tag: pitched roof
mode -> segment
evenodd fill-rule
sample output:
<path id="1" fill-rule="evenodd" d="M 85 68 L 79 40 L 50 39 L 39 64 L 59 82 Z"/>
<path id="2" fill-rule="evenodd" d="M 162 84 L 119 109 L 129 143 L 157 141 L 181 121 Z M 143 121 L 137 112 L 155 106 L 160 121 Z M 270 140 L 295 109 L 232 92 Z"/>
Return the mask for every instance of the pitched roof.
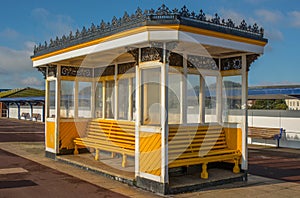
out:
<path id="1" fill-rule="evenodd" d="M 9 98 L 26 97 L 36 97 L 45 96 L 45 91 L 28 87 L 24 88 L 20 88 L 9 90 L 8 91 L 0 92 L 0 98 Z"/>

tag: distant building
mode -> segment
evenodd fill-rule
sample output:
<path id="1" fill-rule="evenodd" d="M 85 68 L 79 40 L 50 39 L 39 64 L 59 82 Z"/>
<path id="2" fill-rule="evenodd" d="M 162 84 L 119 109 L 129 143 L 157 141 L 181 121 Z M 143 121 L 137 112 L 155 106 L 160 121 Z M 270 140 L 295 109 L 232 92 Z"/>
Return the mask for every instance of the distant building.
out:
<path id="1" fill-rule="evenodd" d="M 285 100 L 288 107 L 288 110 L 300 110 L 300 100 L 298 99 L 287 99 Z"/>
<path id="2" fill-rule="evenodd" d="M 261 86 L 249 87 L 248 94 L 248 106 L 251 107 L 254 105 L 257 100 L 285 100 L 286 105 L 288 106 L 288 110 L 300 110 L 300 85 L 277 85 L 273 86 Z"/>
<path id="3" fill-rule="evenodd" d="M 3 117 L 7 117 L 7 108 L 5 104 L 6 103 L 0 102 L 0 118 Z M 11 90 L 9 89 L 0 89 L 0 95 L 1 93 L 1 92 L 5 92 Z"/>
<path id="4" fill-rule="evenodd" d="M 0 113 L 1 111 L 0 117 L 5 117 L 21 119 L 25 119 L 39 121 L 44 121 L 45 91 L 28 87 L 26 88 L 22 88 L 7 90 L 0 92 Z"/>

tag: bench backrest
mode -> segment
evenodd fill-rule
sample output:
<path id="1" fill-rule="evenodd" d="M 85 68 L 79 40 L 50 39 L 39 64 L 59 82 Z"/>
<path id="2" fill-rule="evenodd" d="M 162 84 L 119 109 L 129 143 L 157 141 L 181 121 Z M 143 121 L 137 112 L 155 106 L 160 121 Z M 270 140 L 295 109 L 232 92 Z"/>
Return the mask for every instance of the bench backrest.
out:
<path id="1" fill-rule="evenodd" d="M 268 137 L 268 136 L 273 138 L 274 137 L 276 136 L 281 137 L 282 135 L 283 129 L 281 128 L 276 128 L 260 127 L 248 127 L 248 136 L 258 136 L 256 137 L 264 136 Z"/>
<path id="2" fill-rule="evenodd" d="M 109 141 L 113 144 L 114 144 L 126 149 L 131 149 L 131 150 L 135 148 L 134 143 L 135 145 L 135 127 L 134 122 L 124 121 L 109 120 L 99 119 L 94 119 L 89 122 L 89 123 L 87 127 L 87 137 L 100 138 L 98 139 Z"/>
<path id="3" fill-rule="evenodd" d="M 206 153 L 227 148 L 225 133 L 222 127 L 223 126 L 185 126 L 187 127 L 182 126 L 180 127 L 171 125 L 169 128 L 169 135 L 168 139 L 169 143 L 169 159 L 180 158 L 181 155 L 199 156 L 199 153 L 205 155 Z"/>

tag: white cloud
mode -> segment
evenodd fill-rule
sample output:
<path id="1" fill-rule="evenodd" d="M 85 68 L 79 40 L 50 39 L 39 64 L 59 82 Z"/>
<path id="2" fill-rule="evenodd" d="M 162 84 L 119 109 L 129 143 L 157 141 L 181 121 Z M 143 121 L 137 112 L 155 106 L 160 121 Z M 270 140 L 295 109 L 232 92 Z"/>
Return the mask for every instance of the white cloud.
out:
<path id="1" fill-rule="evenodd" d="M 245 0 L 245 2 L 252 4 L 262 4 L 268 1 L 271 1 L 269 0 Z"/>
<path id="2" fill-rule="evenodd" d="M 284 36 L 282 32 L 280 30 L 272 28 L 273 29 L 268 29 L 265 31 L 265 35 L 268 39 L 273 40 L 280 41 L 284 40 Z"/>
<path id="3" fill-rule="evenodd" d="M 278 24 L 279 23 L 283 20 L 284 16 L 280 11 L 274 11 L 263 9 L 259 9 L 261 10 L 256 10 L 255 12 L 256 16 L 258 16 L 263 22 L 268 23 Z"/>
<path id="4" fill-rule="evenodd" d="M 0 88 L 19 88 L 23 87 L 32 86 L 42 88 L 43 82 L 43 76 L 36 69 L 32 67 L 32 63 L 30 59 L 30 55 L 32 54 L 32 48 L 33 42 L 27 42 L 23 45 L 26 47 L 22 50 L 16 50 L 5 47 L 0 47 Z"/>
<path id="5" fill-rule="evenodd" d="M 295 27 L 299 28 L 300 26 L 300 11 L 292 11 L 294 12 L 289 12 L 288 14 L 290 18 L 291 24 L 294 28 Z"/>
<path id="6" fill-rule="evenodd" d="M 20 71 L 20 69 L 27 71 L 29 67 L 31 65 L 30 56 L 30 51 L 26 49 L 22 50 L 16 50 L 4 47 L 0 47 L 0 70 L 10 72 Z"/>
<path id="7" fill-rule="evenodd" d="M 26 78 L 21 80 L 21 84 L 23 84 L 25 88 L 26 87 L 32 87 L 32 86 L 36 87 L 36 86 L 40 87 L 44 85 L 42 80 L 38 78 L 33 76 L 30 76 Z"/>
<path id="8" fill-rule="evenodd" d="M 233 10 L 230 10 L 222 8 L 220 11 L 220 12 L 222 16 L 222 18 L 226 19 L 225 20 L 229 19 L 233 20 L 233 22 L 237 25 L 241 23 L 243 21 L 241 20 L 246 20 L 247 22 L 247 17 L 242 14 L 237 12 Z"/>
<path id="9" fill-rule="evenodd" d="M 13 29 L 9 28 L 8 28 L 4 29 L 4 30 L 0 32 L 0 36 L 3 40 L 3 38 L 8 39 L 16 39 L 19 35 L 19 33 Z"/>
<path id="10" fill-rule="evenodd" d="M 47 10 L 43 8 L 37 8 L 33 10 L 32 9 L 31 15 L 37 22 L 41 29 L 45 32 L 52 36 L 55 35 L 60 36 L 64 34 L 68 34 L 71 29 L 72 31 L 73 27 L 74 21 L 70 16 L 59 14 L 52 13 Z"/>

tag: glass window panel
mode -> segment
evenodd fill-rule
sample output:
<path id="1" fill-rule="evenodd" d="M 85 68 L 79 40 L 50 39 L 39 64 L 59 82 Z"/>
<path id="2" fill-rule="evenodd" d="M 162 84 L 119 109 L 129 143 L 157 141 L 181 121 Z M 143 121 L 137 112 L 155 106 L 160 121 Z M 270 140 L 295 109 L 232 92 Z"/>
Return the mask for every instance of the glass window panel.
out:
<path id="1" fill-rule="evenodd" d="M 181 94 L 180 86 L 181 74 L 169 74 L 168 97 L 168 120 L 169 124 L 179 124 L 180 122 L 180 92 Z"/>
<path id="2" fill-rule="evenodd" d="M 97 118 L 101 118 L 103 117 L 102 113 L 103 105 L 103 84 L 102 82 L 98 82 L 96 86 L 95 99 L 95 113 Z"/>
<path id="3" fill-rule="evenodd" d="M 205 79 L 205 85 L 206 83 L 205 90 L 205 122 L 209 122 L 207 123 L 213 122 L 217 122 L 216 107 L 216 95 L 217 81 L 217 77 L 215 76 L 206 76 Z"/>
<path id="4" fill-rule="evenodd" d="M 224 108 L 229 109 L 241 109 L 241 100 L 242 90 L 241 92 L 242 83 L 241 85 L 242 77 L 240 76 L 230 76 L 226 77 L 223 77 L 223 99 L 225 106 Z"/>
<path id="5" fill-rule="evenodd" d="M 188 74 L 187 77 L 187 123 L 198 123 L 199 121 L 199 102 L 200 84 L 200 75 L 196 74 Z"/>
<path id="6" fill-rule="evenodd" d="M 128 116 L 129 100 L 129 79 L 120 79 L 118 82 L 118 117 L 120 119 L 128 120 Z"/>
<path id="7" fill-rule="evenodd" d="M 223 113 L 222 118 L 223 122 L 227 122 L 240 123 L 242 122 L 242 117 L 243 113 L 241 112 L 241 108 L 242 100 L 241 102 L 242 94 L 242 76 L 225 76 L 227 77 L 223 77 L 223 95 L 222 93 L 223 101 Z"/>
<path id="8" fill-rule="evenodd" d="M 105 109 L 105 118 L 114 118 L 114 88 L 115 82 L 113 81 L 106 81 L 105 86 L 106 89 L 105 94 L 105 104 L 106 102 Z"/>
<path id="9" fill-rule="evenodd" d="M 78 85 L 78 117 L 85 118 L 90 118 L 91 116 L 91 95 L 92 83 L 90 82 L 79 82 Z"/>
<path id="10" fill-rule="evenodd" d="M 60 116 L 63 118 L 73 118 L 74 116 L 74 98 L 75 82 L 73 81 L 61 81 L 61 90 L 60 109 Z"/>
<path id="11" fill-rule="evenodd" d="M 56 114 L 55 110 L 56 104 L 55 105 L 56 95 L 56 81 L 49 81 L 48 83 L 48 87 L 49 101 L 48 106 L 49 104 L 48 109 L 48 117 L 50 118 L 54 118 Z"/>
<path id="12" fill-rule="evenodd" d="M 153 69 L 146 69 L 142 70 L 142 89 L 141 87 L 142 93 L 142 121 L 143 125 L 160 125 L 161 117 L 161 105 L 160 101 L 161 101 L 160 77 L 161 73 L 160 68 L 157 68 Z"/>

